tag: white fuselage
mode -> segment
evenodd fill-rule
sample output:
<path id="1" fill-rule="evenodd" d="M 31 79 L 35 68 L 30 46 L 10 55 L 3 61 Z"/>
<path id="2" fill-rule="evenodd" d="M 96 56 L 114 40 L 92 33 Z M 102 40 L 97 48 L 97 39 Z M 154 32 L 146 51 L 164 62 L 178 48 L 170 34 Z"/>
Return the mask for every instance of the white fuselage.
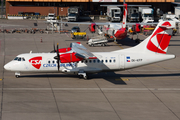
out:
<path id="1" fill-rule="evenodd" d="M 127 69 L 136 67 L 160 61 L 173 58 L 175 57 L 174 55 L 154 54 L 148 54 L 148 55 L 144 53 L 135 54 L 132 52 L 123 52 L 123 49 L 122 52 L 114 51 L 116 52 L 96 52 L 92 53 L 98 58 L 96 59 L 82 60 L 82 61 L 70 63 L 60 63 L 60 68 L 58 72 L 58 69 L 57 60 L 53 58 L 56 56 L 56 53 L 33 53 L 21 54 L 17 56 L 18 60 L 20 57 L 22 61 L 14 60 L 13 60 L 5 65 L 4 68 L 11 71 L 18 72 L 52 72 L 50 73 L 56 72 L 73 73 L 77 73 L 81 70 L 82 70 L 87 73 L 95 73 L 105 71 L 114 71 Z M 25 59 L 24 62 L 22 59 Z"/>

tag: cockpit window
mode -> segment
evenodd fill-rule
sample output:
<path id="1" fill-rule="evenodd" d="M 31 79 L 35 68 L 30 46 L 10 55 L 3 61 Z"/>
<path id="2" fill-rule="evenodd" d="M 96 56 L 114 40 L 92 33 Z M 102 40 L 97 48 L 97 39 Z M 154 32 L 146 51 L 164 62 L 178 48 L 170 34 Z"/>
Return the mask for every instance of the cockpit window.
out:
<path id="1" fill-rule="evenodd" d="M 21 58 L 18 58 L 18 61 L 21 61 Z"/>
<path id="2" fill-rule="evenodd" d="M 22 57 L 22 61 L 25 61 L 24 57 L 23 59 Z"/>
<path id="3" fill-rule="evenodd" d="M 26 60 L 22 57 L 23 58 L 19 57 L 17 57 L 13 60 L 18 61 L 24 61 Z"/>
<path id="4" fill-rule="evenodd" d="M 18 57 L 17 57 L 13 60 L 18 60 Z"/>

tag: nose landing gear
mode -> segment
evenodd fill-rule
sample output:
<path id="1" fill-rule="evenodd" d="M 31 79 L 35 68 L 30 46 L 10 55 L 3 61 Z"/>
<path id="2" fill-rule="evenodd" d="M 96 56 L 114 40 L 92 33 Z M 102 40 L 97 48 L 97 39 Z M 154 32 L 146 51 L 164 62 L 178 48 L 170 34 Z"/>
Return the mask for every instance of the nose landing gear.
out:
<path id="1" fill-rule="evenodd" d="M 15 77 L 18 78 L 20 77 L 20 73 L 19 72 L 15 72 Z"/>

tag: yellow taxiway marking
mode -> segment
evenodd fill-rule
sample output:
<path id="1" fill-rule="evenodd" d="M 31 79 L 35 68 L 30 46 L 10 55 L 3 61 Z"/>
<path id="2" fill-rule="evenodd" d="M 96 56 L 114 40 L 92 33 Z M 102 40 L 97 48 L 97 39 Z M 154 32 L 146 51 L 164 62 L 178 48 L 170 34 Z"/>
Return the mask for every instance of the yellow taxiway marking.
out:
<path id="1" fill-rule="evenodd" d="M 125 78 L 118 78 L 120 79 L 114 79 L 117 81 L 121 81 L 119 80 L 125 81 L 129 81 L 129 79 Z"/>
<path id="2" fill-rule="evenodd" d="M 114 43 L 120 47 L 122 49 L 123 49 L 120 45 L 115 42 Z"/>
<path id="3" fill-rule="evenodd" d="M 0 79 L 1 82 L 3 80 L 1 79 Z"/>

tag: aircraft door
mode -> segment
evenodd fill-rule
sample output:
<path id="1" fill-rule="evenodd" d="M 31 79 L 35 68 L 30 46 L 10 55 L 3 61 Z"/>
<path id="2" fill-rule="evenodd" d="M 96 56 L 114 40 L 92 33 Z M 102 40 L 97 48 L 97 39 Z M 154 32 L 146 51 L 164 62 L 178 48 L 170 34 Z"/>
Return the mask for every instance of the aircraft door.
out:
<path id="1" fill-rule="evenodd" d="M 120 69 L 124 69 L 125 68 L 124 63 L 125 65 L 125 59 L 123 54 L 122 53 L 119 57 L 120 61 Z"/>

